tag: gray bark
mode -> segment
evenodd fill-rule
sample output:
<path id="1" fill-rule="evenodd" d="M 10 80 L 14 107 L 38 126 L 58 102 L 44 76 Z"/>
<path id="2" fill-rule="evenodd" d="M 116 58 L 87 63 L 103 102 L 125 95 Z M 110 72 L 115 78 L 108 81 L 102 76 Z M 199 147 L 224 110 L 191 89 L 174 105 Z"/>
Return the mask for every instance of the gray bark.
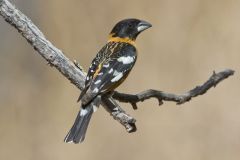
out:
<path id="1" fill-rule="evenodd" d="M 223 71 L 218 73 L 213 72 L 213 75 L 202 85 L 198 86 L 191 90 L 182 94 L 174 94 L 156 90 L 150 89 L 134 95 L 133 94 L 129 94 L 121 93 L 115 91 L 113 98 L 121 102 L 124 102 L 132 104 L 133 108 L 137 110 L 137 105 L 135 105 L 139 102 L 142 102 L 150 98 L 155 98 L 159 101 L 159 105 L 163 105 L 163 101 L 171 101 L 175 102 L 179 105 L 189 101 L 194 97 L 205 94 L 210 88 L 215 87 L 220 82 L 225 79 L 234 74 L 234 71 L 230 69 L 227 69 Z"/>

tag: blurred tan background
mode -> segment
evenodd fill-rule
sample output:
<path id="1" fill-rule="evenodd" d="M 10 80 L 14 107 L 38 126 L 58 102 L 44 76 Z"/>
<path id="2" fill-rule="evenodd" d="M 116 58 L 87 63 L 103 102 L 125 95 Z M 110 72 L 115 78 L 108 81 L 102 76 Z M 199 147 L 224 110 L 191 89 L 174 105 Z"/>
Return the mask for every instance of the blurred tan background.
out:
<path id="1" fill-rule="evenodd" d="M 63 50 L 69 58 L 78 60 L 86 69 L 98 50 L 105 44 L 107 36 L 115 23 L 124 18 L 134 17 L 146 20 L 152 23 L 153 27 L 140 35 L 137 41 L 139 52 L 138 62 L 128 79 L 118 90 L 129 93 L 136 93 L 151 88 L 177 93 L 181 93 L 192 88 L 208 79 L 213 70 L 220 71 L 226 68 L 236 69 L 236 74 L 202 96 L 195 98 L 190 102 L 177 107 L 175 103 L 167 102 L 159 108 L 155 98 L 139 104 L 139 109 L 134 112 L 129 104 L 121 104 L 121 106 L 137 119 L 138 132 L 129 135 L 122 126 L 117 122 L 102 108 L 94 114 L 84 143 L 77 145 L 63 143 L 63 139 L 70 128 L 80 107 L 76 102 L 80 91 L 53 68 L 49 67 L 46 63 L 19 34 L 16 30 L 0 18 L 0 143 L 0 160 L 66 160 L 84 159 L 89 160 L 101 159 L 108 160 L 112 159 L 117 160 L 125 159 L 138 160 L 153 159 L 174 160 L 240 160 L 240 84 L 239 80 L 240 62 L 240 0 L 152 0 L 144 1 L 134 0 L 130 1 L 126 0 L 117 1 L 107 0 L 98 1 L 88 0 L 48 0 L 11 0 L 15 5 L 35 22 L 53 44 Z"/>

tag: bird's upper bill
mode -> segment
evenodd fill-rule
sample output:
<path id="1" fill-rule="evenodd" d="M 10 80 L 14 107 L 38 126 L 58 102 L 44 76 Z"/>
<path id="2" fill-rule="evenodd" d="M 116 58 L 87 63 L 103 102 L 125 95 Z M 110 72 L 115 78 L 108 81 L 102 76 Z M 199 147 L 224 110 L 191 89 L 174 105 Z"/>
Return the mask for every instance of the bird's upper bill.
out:
<path id="1" fill-rule="evenodd" d="M 119 38 L 127 38 L 131 40 L 136 40 L 137 36 L 143 31 L 151 27 L 152 25 L 149 23 L 145 21 L 137 19 L 126 19 L 117 23 L 112 30 L 110 34 L 110 38 L 118 37 Z"/>
<path id="2" fill-rule="evenodd" d="M 153 26 L 151 24 L 147 22 L 142 20 L 138 25 L 137 28 L 138 32 L 141 32 Z"/>

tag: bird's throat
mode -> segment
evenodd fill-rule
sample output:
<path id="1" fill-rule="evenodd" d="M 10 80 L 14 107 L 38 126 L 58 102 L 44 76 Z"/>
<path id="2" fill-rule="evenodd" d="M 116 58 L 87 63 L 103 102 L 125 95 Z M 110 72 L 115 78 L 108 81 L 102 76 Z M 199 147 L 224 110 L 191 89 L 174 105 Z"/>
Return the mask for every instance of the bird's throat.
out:
<path id="1" fill-rule="evenodd" d="M 118 42 L 127 43 L 134 46 L 135 48 L 136 46 L 135 40 L 133 40 L 127 37 L 125 38 L 117 37 L 113 37 L 110 33 L 109 37 L 108 42 Z"/>

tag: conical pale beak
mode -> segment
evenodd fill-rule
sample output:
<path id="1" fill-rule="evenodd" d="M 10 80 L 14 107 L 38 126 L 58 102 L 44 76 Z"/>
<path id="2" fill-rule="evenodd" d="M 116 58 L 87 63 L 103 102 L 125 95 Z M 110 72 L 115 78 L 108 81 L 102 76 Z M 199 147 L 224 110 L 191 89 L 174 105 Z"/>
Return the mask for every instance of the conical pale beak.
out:
<path id="1" fill-rule="evenodd" d="M 139 33 L 140 32 L 141 32 L 153 26 L 149 23 L 145 21 L 141 21 L 138 25 L 137 29 Z"/>

